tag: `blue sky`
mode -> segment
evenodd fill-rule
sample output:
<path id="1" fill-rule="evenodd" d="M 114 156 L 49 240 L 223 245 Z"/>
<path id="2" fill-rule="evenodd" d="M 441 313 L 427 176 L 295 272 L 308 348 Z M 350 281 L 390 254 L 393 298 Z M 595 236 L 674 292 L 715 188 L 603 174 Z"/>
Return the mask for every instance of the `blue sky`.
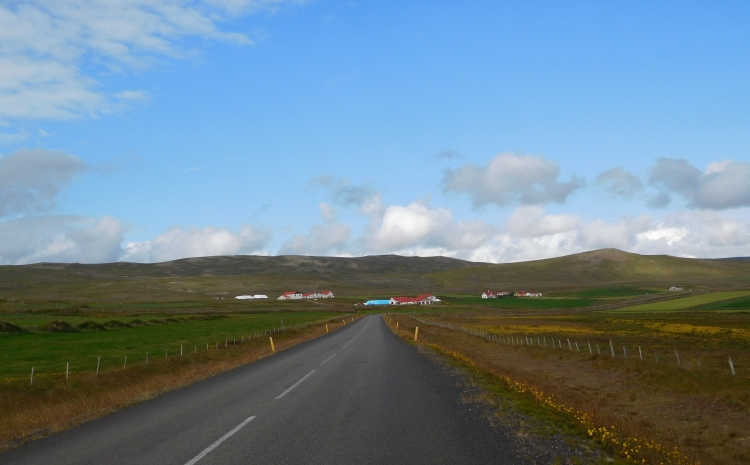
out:
<path id="1" fill-rule="evenodd" d="M 446 255 L 473 260 L 503 262 L 550 257 L 610 246 L 639 253 L 708 257 L 750 255 L 750 7 L 747 3 L 649 2 L 382 2 L 201 0 L 60 0 L 53 3 L 41 1 L 0 1 L 0 263 L 141 261 L 148 262 L 204 255 L 255 254 L 363 255 L 367 254 Z"/>

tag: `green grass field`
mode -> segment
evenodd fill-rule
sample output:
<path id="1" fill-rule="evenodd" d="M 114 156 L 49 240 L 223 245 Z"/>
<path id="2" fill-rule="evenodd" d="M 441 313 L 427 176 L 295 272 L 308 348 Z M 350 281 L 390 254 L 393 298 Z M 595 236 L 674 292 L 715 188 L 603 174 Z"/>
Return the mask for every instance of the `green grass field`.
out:
<path id="1" fill-rule="evenodd" d="M 177 322 L 99 331 L 85 331 L 74 333 L 49 332 L 20 334 L 0 334 L 0 377 L 26 376 L 33 366 L 38 374 L 65 372 L 65 362 L 70 362 L 70 371 L 92 371 L 96 369 L 97 357 L 101 357 L 101 369 L 121 367 L 127 354 L 129 363 L 144 363 L 147 350 L 151 359 L 164 358 L 166 349 L 173 355 L 178 354 L 182 343 L 184 351 L 192 352 L 197 344 L 199 350 L 206 351 L 206 342 L 213 351 L 216 341 L 224 345 L 225 340 L 251 335 L 257 331 L 262 332 L 280 326 L 282 318 L 286 326 L 325 319 L 342 313 L 334 312 L 309 312 L 275 313 L 229 315 L 224 319 Z M 23 327 L 36 327 L 56 319 L 13 315 L 3 315 L 4 320 Z M 102 323 L 114 319 L 83 317 L 61 317 L 64 321 L 76 325 L 84 321 L 92 320 Z M 153 319 L 164 320 L 164 316 L 152 315 L 138 318 L 147 321 Z M 115 318 L 125 322 L 132 321 L 134 317 Z M 170 315 L 173 319 L 179 315 Z"/>
<path id="2" fill-rule="evenodd" d="M 696 308 L 702 310 L 750 310 L 750 297 L 743 297 L 739 298 L 731 299 L 702 305 Z"/>
<path id="3" fill-rule="evenodd" d="M 534 297 L 535 298 L 526 297 L 513 297 L 490 299 L 482 299 L 481 297 L 452 295 L 440 296 L 447 307 L 456 306 L 478 306 L 496 309 L 523 309 L 536 310 L 559 309 L 569 309 L 587 307 L 595 303 L 595 299 Z"/>
<path id="4" fill-rule="evenodd" d="M 628 286 L 617 286 L 613 287 L 602 287 L 587 289 L 571 292 L 560 292 L 552 294 L 558 296 L 572 297 L 586 299 L 618 299 L 634 297 L 661 293 L 664 290 L 647 289 Z"/>
<path id="5" fill-rule="evenodd" d="M 650 312 L 677 311 L 706 305 L 724 301 L 734 299 L 750 296 L 750 291 L 737 291 L 733 292 L 717 292 L 688 297 L 627 307 L 620 309 L 614 311 L 616 312 Z"/>

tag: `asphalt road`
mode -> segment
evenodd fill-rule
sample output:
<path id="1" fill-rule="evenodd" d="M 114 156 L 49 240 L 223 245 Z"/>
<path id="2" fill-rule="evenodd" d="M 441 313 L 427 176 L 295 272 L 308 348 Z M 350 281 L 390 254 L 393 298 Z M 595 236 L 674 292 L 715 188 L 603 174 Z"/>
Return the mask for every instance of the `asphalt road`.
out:
<path id="1" fill-rule="evenodd" d="M 461 393 L 454 377 L 394 335 L 378 315 L 360 319 L 335 332 L 234 370 L 174 391 L 75 428 L 28 444 L 0 455 L 0 464 L 128 464 L 223 465 L 256 463 L 271 464 L 439 464 L 518 463 L 511 449 L 486 421 L 461 402 Z"/>

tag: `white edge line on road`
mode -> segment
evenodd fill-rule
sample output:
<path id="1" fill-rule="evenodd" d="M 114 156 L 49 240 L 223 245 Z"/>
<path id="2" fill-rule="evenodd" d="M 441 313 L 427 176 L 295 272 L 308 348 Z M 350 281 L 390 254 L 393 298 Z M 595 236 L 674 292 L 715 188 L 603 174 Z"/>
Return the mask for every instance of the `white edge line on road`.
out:
<path id="1" fill-rule="evenodd" d="M 210 452 L 246 425 L 251 421 L 257 417 L 255 416 L 250 416 L 241 423 L 234 428 L 212 444 L 201 452 L 196 456 L 184 465 L 193 465 L 200 460 Z"/>
<path id="2" fill-rule="evenodd" d="M 324 361 L 319 365 L 321 365 L 325 364 L 328 361 L 333 358 L 336 354 L 335 352 L 334 354 L 329 357 Z"/>
<path id="3" fill-rule="evenodd" d="M 301 383 L 310 376 L 316 371 L 314 368 L 313 370 L 303 377 L 298 381 L 290 387 L 275 398 L 277 400 L 283 397 L 288 393 L 298 386 Z"/>

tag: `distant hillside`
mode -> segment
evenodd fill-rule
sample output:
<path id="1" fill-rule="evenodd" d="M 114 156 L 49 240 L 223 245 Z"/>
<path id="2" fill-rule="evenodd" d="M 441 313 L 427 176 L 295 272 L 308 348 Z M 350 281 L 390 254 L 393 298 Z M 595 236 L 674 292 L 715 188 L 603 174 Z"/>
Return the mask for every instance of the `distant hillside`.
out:
<path id="1" fill-rule="evenodd" d="M 446 288 L 462 288 L 473 283 L 482 283 L 495 289 L 499 286 L 511 289 L 526 288 L 550 289 L 570 287 L 621 284 L 634 284 L 646 286 L 691 285 L 731 285 L 750 284 L 750 261 L 740 260 L 679 258 L 665 255 L 645 256 L 613 249 L 603 249 L 589 252 L 549 259 L 508 264 L 490 265 L 440 272 L 433 275 Z"/>
<path id="2" fill-rule="evenodd" d="M 330 289 L 341 295 L 371 296 L 421 292 L 448 293 L 476 293 L 482 290 L 554 290 L 618 284 L 634 284 L 642 286 L 693 286 L 712 285 L 733 286 L 750 284 L 750 260 L 717 260 L 687 259 L 668 256 L 643 256 L 612 249 L 605 249 L 558 258 L 507 264 L 474 263 L 445 257 L 406 257 L 391 255 L 350 258 L 287 256 L 231 256 L 192 258 L 153 264 L 118 263 L 85 265 L 81 264 L 40 264 L 17 266 L 0 266 L 0 298 L 9 299 L 131 301 L 196 300 L 247 293 L 276 294 L 291 289 L 312 290 Z"/>

